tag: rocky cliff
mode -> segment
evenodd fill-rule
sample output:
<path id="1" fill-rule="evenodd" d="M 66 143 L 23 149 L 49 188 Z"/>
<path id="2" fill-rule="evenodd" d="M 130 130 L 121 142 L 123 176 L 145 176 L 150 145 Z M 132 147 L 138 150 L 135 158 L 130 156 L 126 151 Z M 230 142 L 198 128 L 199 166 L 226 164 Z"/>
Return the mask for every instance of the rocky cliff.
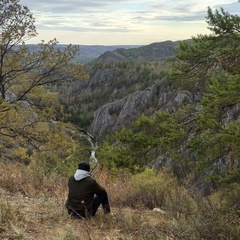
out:
<path id="1" fill-rule="evenodd" d="M 137 91 L 124 97 L 121 99 L 114 102 L 108 103 L 100 107 L 94 114 L 94 119 L 91 125 L 88 130 L 95 136 L 97 140 L 101 139 L 106 135 L 114 132 L 120 129 L 124 126 L 128 125 L 150 106 L 150 102 L 156 90 L 156 86 L 152 86 L 142 91 Z"/>
<path id="2" fill-rule="evenodd" d="M 188 91 L 180 91 L 166 87 L 164 84 L 154 84 L 144 90 L 135 92 L 128 95 L 116 101 L 109 103 L 105 104 L 95 111 L 94 115 L 94 119 L 88 130 L 91 134 L 95 136 L 97 140 L 103 139 L 107 134 L 111 134 L 120 129 L 127 126 L 141 114 L 151 115 L 158 110 L 163 110 L 169 112 L 174 112 L 181 106 L 186 102 L 190 103 L 196 107 L 198 107 L 198 103 L 201 98 L 201 94 L 194 94 Z"/>

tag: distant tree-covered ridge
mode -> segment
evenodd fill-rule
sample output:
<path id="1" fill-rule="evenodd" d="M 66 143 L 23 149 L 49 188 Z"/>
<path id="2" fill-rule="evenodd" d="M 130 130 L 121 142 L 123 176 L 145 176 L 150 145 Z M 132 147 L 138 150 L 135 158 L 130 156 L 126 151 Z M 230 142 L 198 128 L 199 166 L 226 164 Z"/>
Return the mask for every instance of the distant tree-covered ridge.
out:
<path id="1" fill-rule="evenodd" d="M 72 61 L 82 63 L 89 63 L 91 62 L 103 54 L 108 51 L 113 51 L 120 48 L 128 49 L 140 47 L 141 46 L 135 45 L 105 45 L 80 45 L 76 44 L 72 46 L 78 47 L 78 51 L 77 53 L 72 60 Z M 31 52 L 36 52 L 40 50 L 40 48 L 38 44 L 25 44 L 25 45 L 29 50 Z M 63 51 L 68 45 L 64 44 L 59 44 L 56 46 L 59 50 Z"/>
<path id="2" fill-rule="evenodd" d="M 146 61 L 167 60 L 168 58 L 169 57 L 174 55 L 174 48 L 178 45 L 180 41 L 172 42 L 174 41 L 165 41 L 161 42 L 158 42 L 152 43 L 148 45 L 126 49 L 127 48 L 119 48 L 113 51 L 109 51 L 105 53 L 96 59 L 95 62 L 104 62 L 102 63 L 111 62 L 118 62 L 139 61 L 141 62 Z M 184 41 L 188 41 L 190 40 L 186 40 Z"/>

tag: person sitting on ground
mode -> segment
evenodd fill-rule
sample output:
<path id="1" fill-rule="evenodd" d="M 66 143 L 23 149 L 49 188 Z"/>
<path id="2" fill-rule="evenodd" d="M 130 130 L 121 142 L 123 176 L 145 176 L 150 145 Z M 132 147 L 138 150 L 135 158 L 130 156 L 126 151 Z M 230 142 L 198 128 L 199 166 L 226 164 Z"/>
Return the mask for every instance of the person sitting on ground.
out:
<path id="1" fill-rule="evenodd" d="M 78 165 L 78 168 L 73 176 L 70 176 L 68 182 L 68 187 L 69 191 L 68 194 L 68 198 L 66 202 L 66 206 L 68 213 L 74 218 L 78 218 L 82 219 L 88 217 L 95 216 L 96 213 L 100 205 L 102 205 L 104 213 L 106 214 L 110 213 L 110 207 L 108 199 L 108 195 L 104 187 L 98 184 L 96 180 L 94 180 L 91 176 L 89 163 L 83 162 Z"/>

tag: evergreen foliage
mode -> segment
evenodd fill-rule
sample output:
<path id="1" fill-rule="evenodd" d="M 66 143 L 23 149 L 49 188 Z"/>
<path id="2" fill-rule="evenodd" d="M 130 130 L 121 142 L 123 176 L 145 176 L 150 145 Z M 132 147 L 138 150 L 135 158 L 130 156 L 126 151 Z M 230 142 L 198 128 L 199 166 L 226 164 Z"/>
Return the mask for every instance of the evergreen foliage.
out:
<path id="1" fill-rule="evenodd" d="M 193 90 L 198 91 L 206 87 L 211 77 L 216 75 L 219 71 L 223 70 L 229 73 L 235 74 L 239 74 L 239 63 L 240 55 L 239 42 L 240 38 L 239 31 L 239 27 L 240 17 L 226 13 L 222 8 L 220 13 L 217 9 L 214 14 L 210 8 L 208 10 L 207 23 L 209 24 L 209 28 L 213 33 L 209 35 L 198 35 L 197 37 L 193 37 L 191 43 L 184 41 L 180 43 L 176 49 L 176 56 L 172 59 L 175 77 L 182 79 L 181 83 L 183 87 L 187 87 Z"/>
<path id="2" fill-rule="evenodd" d="M 194 38 L 190 41 L 181 42 L 177 49 L 175 57 L 171 61 L 172 65 L 170 70 L 172 82 L 176 82 L 179 89 L 190 89 L 194 92 L 199 92 L 203 97 L 199 104 L 200 108 L 194 109 L 186 104 L 174 113 L 158 112 L 152 117 L 143 116 L 133 123 L 131 129 L 124 129 L 115 135 L 117 141 L 121 143 L 115 150 L 116 152 L 109 157 L 108 162 L 114 162 L 118 168 L 120 166 L 140 169 L 162 156 L 166 158 L 168 162 L 179 162 L 182 173 L 177 173 L 181 177 L 192 172 L 196 177 L 200 174 L 213 181 L 222 184 L 226 182 L 230 183 L 239 182 L 239 172 L 240 167 L 239 158 L 239 118 L 240 114 L 239 107 L 239 86 L 240 88 L 239 65 L 239 31 L 240 17 L 226 13 L 223 9 L 214 13 L 209 7 L 208 12 L 207 21 L 212 34 L 208 35 L 200 35 Z"/>

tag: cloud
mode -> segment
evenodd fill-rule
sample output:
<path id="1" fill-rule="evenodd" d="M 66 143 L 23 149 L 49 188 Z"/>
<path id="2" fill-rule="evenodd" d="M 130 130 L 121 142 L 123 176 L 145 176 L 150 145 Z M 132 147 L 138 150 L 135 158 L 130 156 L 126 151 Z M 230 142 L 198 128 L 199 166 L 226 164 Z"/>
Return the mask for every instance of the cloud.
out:
<path id="1" fill-rule="evenodd" d="M 34 1 L 24 0 L 19 1 L 24 5 L 28 6 L 31 9 L 38 11 L 50 12 L 55 13 L 67 13 L 65 12 L 77 13 L 80 11 L 85 11 L 83 10 L 92 11 L 102 11 L 112 6 L 119 2 L 120 1 L 108 0 L 103 1 L 99 0 L 88 0 L 90 1 L 82 0 L 53 0 L 49 1 L 49 0 Z M 132 2 L 125 0 L 121 0 L 121 2 Z"/>
<path id="2" fill-rule="evenodd" d="M 217 10 L 218 9 L 222 8 L 225 9 L 223 10 L 232 14 L 236 14 L 239 15 L 240 11 L 240 3 L 238 2 L 234 2 L 229 4 L 216 5 Z"/>
<path id="3" fill-rule="evenodd" d="M 127 41 L 128 38 L 137 44 L 143 44 L 147 41 L 152 41 L 156 38 L 156 41 L 165 40 L 180 39 L 185 36 L 187 38 L 197 33 L 205 33 L 207 29 L 205 18 L 207 14 L 207 7 L 217 8 L 223 7 L 231 13 L 240 12 L 240 3 L 232 0 L 203 0 L 199 1 L 193 0 L 106 0 L 43 0 L 39 1 L 35 0 L 20 0 L 20 3 L 27 6 L 33 14 L 36 20 L 35 24 L 39 35 L 39 39 L 52 36 L 55 34 L 60 38 L 59 41 L 72 41 L 74 32 L 77 37 L 81 33 L 85 34 L 80 38 L 85 40 L 89 36 L 89 41 L 98 43 L 100 39 L 103 43 L 105 38 L 106 43 L 120 41 Z M 97 34 L 102 37 L 97 37 Z"/>

